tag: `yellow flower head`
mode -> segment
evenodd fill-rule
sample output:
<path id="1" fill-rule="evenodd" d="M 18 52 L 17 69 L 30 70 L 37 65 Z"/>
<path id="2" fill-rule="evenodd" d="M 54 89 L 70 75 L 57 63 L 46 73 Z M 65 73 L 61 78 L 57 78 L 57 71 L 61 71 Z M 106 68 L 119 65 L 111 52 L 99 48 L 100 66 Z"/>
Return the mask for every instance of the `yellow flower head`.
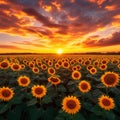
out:
<path id="1" fill-rule="evenodd" d="M 30 83 L 30 78 L 26 76 L 20 76 L 17 81 L 18 81 L 19 86 L 25 87 L 29 85 Z"/>
<path id="2" fill-rule="evenodd" d="M 47 91 L 46 87 L 42 85 L 34 85 L 32 88 L 32 95 L 37 98 L 41 98 L 45 96 Z"/>
<path id="3" fill-rule="evenodd" d="M 0 99 L 2 99 L 4 101 L 8 101 L 12 99 L 14 94 L 14 92 L 11 88 L 7 87 L 3 87 L 1 88 L 0 89 Z"/>
<path id="4" fill-rule="evenodd" d="M 91 87 L 90 83 L 85 80 L 84 80 L 80 82 L 78 86 L 78 88 L 79 88 L 81 92 L 86 93 L 84 92 L 89 92 L 91 88 Z"/>
<path id="5" fill-rule="evenodd" d="M 102 75 L 101 78 L 101 82 L 107 87 L 114 87 L 118 84 L 119 80 L 119 75 L 117 73 L 111 72 L 104 72 L 106 73 Z"/>
<path id="6" fill-rule="evenodd" d="M 81 104 L 77 97 L 73 96 L 67 96 L 69 97 L 65 97 L 62 102 L 62 107 L 63 111 L 67 112 L 69 114 L 76 114 L 81 108 Z"/>
<path id="7" fill-rule="evenodd" d="M 114 99 L 109 97 L 109 96 L 102 95 L 99 99 L 98 97 L 98 103 L 100 107 L 106 110 L 109 110 L 114 109 L 115 106 Z"/>

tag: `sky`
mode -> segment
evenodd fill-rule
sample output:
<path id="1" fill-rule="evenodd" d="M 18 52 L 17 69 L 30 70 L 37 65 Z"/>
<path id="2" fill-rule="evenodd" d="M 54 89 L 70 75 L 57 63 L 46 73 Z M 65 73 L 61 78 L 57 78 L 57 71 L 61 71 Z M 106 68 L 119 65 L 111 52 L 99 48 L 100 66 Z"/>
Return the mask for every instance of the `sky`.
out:
<path id="1" fill-rule="evenodd" d="M 61 50 L 65 53 L 84 52 L 116 52 L 120 51 L 120 0 L 0 0 L 0 53 L 11 53 L 15 52 L 19 53 L 24 52 L 39 53 L 55 53 Z"/>

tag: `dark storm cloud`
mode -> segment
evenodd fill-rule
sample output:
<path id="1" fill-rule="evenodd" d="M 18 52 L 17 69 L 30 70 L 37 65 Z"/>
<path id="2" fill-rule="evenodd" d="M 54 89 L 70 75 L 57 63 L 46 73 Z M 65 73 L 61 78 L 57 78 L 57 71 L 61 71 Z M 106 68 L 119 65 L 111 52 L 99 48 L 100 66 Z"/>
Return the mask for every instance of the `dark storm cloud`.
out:
<path id="1" fill-rule="evenodd" d="M 100 39 L 101 40 L 97 40 L 91 39 L 94 37 L 88 38 L 85 42 L 81 43 L 84 45 L 82 46 L 89 47 L 102 47 L 107 46 L 120 45 L 120 32 L 115 32 L 117 33 L 112 34 L 112 37 Z"/>
<path id="2" fill-rule="evenodd" d="M 43 15 L 39 13 L 34 9 L 33 8 L 29 8 L 27 9 L 23 9 L 24 12 L 31 16 L 34 16 L 35 18 L 46 26 L 51 27 L 59 27 L 57 28 L 61 27 L 65 27 L 65 26 L 58 24 L 56 24 L 50 21 L 48 17 L 46 17 Z"/>

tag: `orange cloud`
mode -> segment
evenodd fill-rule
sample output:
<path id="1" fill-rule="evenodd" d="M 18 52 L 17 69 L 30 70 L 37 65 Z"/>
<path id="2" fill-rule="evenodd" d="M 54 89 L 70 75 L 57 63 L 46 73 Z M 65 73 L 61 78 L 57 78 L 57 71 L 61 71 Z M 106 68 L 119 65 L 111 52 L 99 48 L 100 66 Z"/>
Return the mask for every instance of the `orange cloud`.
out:
<path id="1" fill-rule="evenodd" d="M 106 0 L 88 0 L 93 3 L 97 3 L 99 5 L 103 4 Z"/>
<path id="2" fill-rule="evenodd" d="M 116 10 L 117 6 L 115 5 L 108 5 L 110 6 L 106 6 L 105 9 L 111 11 L 112 11 Z"/>
<path id="3" fill-rule="evenodd" d="M 116 32 L 114 33 L 113 33 L 111 37 L 99 39 L 99 40 L 94 39 L 94 37 L 90 37 L 85 41 L 82 43 L 84 47 L 100 47 L 109 46 L 120 45 L 120 32 Z"/>

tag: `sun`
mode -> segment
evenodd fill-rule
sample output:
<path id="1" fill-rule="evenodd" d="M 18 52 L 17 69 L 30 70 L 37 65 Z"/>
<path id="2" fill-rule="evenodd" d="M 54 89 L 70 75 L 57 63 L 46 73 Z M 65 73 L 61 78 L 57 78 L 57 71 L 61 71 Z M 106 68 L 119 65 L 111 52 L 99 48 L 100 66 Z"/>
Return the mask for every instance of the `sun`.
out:
<path id="1" fill-rule="evenodd" d="M 57 51 L 57 54 L 62 54 L 63 52 L 63 51 L 60 47 Z"/>

